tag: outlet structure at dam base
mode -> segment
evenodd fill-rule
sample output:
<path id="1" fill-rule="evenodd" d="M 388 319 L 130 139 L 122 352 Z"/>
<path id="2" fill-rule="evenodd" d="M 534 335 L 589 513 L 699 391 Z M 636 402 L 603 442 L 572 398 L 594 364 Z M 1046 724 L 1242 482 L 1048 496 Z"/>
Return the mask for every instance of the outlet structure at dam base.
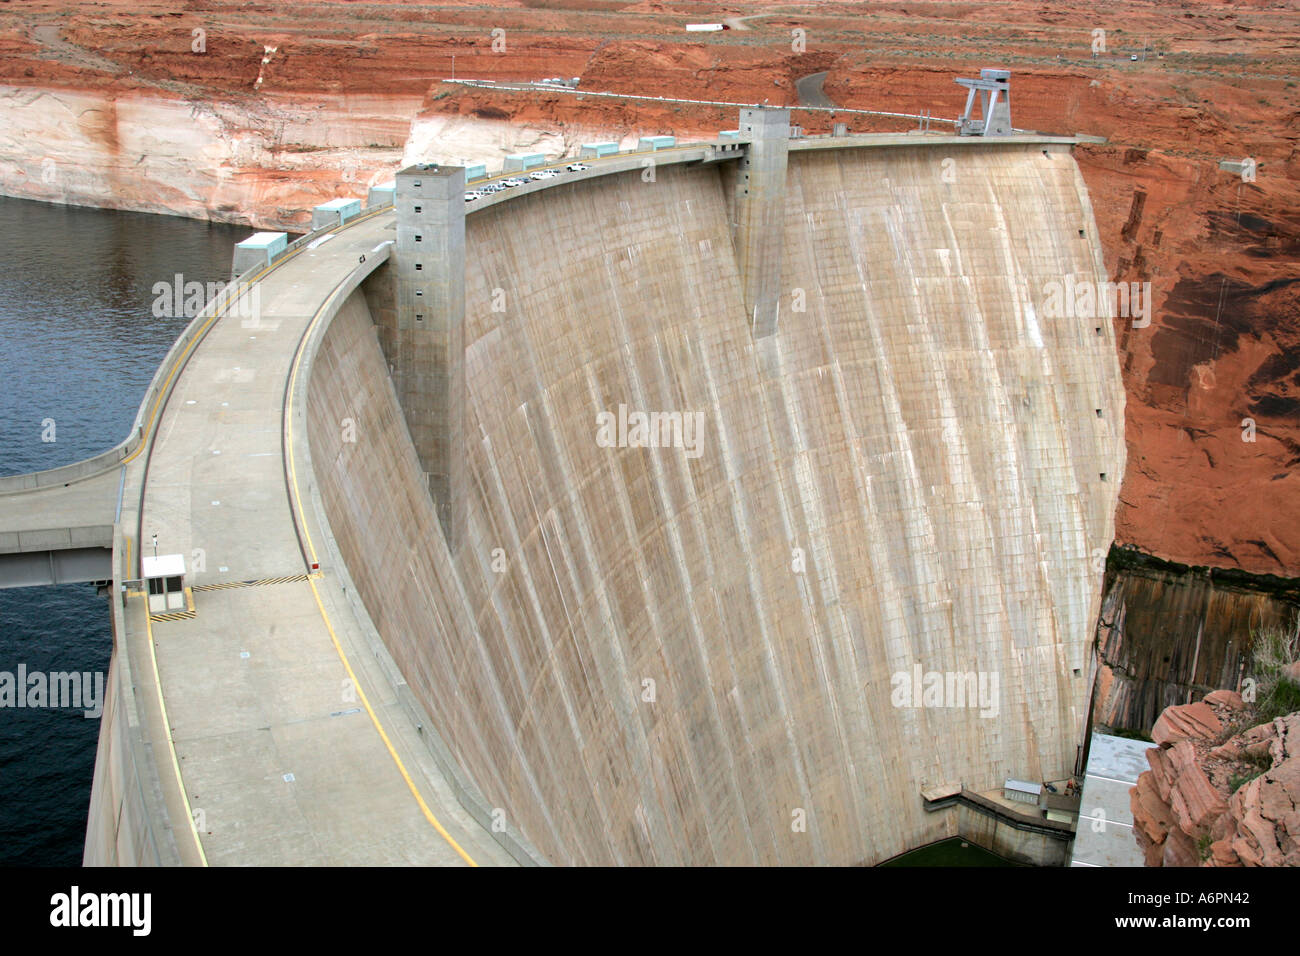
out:
<path id="1" fill-rule="evenodd" d="M 867 864 L 980 827 L 1035 862 L 1062 862 L 1062 833 L 1001 837 L 921 796 L 939 786 L 986 795 L 1008 779 L 1062 781 L 1077 772 L 1093 669 L 1091 645 L 1124 457 L 1122 391 L 1109 303 L 1096 315 L 1053 315 L 1053 288 L 1106 278 L 1088 195 L 1066 137 L 901 135 L 788 138 L 788 113 L 752 110 L 739 140 L 686 144 L 641 154 L 593 157 L 588 168 L 465 203 L 463 169 L 412 167 L 397 175 L 393 201 L 300 239 L 268 265 L 257 266 L 178 340 L 146 397 L 133 437 L 94 467 L 0 480 L 0 528 L 33 553 L 64 540 L 35 524 L 56 513 L 68 541 L 110 538 L 113 657 L 87 836 L 87 864 Z M 162 551 L 187 556 L 187 610 L 151 615 L 138 562 L 155 533 Z M 257 286 L 259 312 L 238 317 L 233 297 Z"/>

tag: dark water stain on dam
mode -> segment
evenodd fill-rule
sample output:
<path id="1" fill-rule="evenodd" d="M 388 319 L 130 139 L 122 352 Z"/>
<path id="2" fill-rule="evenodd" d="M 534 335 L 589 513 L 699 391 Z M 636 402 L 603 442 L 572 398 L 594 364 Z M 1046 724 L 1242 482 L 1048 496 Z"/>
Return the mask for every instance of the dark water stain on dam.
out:
<path id="1" fill-rule="evenodd" d="M 1188 703 L 1215 689 L 1238 689 L 1249 675 L 1253 636 L 1265 628 L 1293 628 L 1300 609 L 1300 581 L 1217 569 L 1191 568 L 1117 548 L 1112 553 L 1097 632 L 1100 666 L 1093 721 L 1101 728 L 1149 732 L 1160 712 L 1167 706 Z"/>

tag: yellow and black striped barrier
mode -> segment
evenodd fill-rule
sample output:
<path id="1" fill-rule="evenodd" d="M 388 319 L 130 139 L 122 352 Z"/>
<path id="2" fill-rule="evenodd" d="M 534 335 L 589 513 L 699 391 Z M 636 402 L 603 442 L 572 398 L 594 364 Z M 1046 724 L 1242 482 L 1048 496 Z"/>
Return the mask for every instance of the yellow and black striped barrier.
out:
<path id="1" fill-rule="evenodd" d="M 209 591 L 236 588 L 252 587 L 291 583 L 305 582 L 314 577 L 320 577 L 319 573 L 315 575 L 302 574 L 286 576 L 202 585 L 193 586 L 193 591 Z"/>

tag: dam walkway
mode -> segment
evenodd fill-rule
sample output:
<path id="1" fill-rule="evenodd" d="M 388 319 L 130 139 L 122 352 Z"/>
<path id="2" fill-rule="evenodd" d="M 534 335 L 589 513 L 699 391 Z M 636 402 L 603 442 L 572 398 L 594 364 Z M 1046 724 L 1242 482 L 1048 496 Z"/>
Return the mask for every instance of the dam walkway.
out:
<path id="1" fill-rule="evenodd" d="M 114 578 L 125 597 L 113 596 L 115 652 L 106 732 L 101 732 L 97 771 L 109 784 L 95 789 L 85 855 L 87 864 L 436 865 L 511 864 L 511 857 L 461 806 L 422 739 L 422 729 L 399 704 L 400 676 L 386 655 L 367 641 L 338 580 L 309 567 L 305 559 L 303 503 L 310 482 L 293 472 L 292 384 L 309 328 L 386 258 L 394 217 L 382 209 L 295 250 L 256 277 L 261 306 L 251 318 L 221 306 L 163 371 L 169 386 L 148 411 L 142 434 L 95 460 L 43 477 L 17 476 L 0 489 L 1 551 L 60 563 L 80 543 L 97 552 L 91 578 L 74 572 L 62 579 Z M 150 615 L 137 570 L 140 545 L 157 535 L 159 554 L 184 554 L 192 597 L 188 611 Z M 122 805 L 134 800 L 131 762 L 156 767 L 158 788 L 141 785 L 152 812 L 122 813 Z"/>
<path id="2" fill-rule="evenodd" d="M 203 556 L 202 567 L 188 576 L 195 589 L 193 617 L 150 621 L 140 591 L 128 601 L 128 635 L 143 660 L 155 659 L 174 756 L 174 785 L 189 805 L 169 819 L 193 821 L 192 833 L 175 835 L 185 862 L 309 865 L 455 864 L 505 856 L 462 812 L 448 789 L 438 792 L 438 775 L 336 586 L 306 570 L 294 511 L 284 455 L 287 382 L 296 373 L 301 339 L 341 282 L 368 253 L 370 269 L 384 260 L 387 217 L 378 216 L 332 235 L 329 242 L 304 250 L 260 280 L 261 313 L 254 318 L 222 317 L 184 368 L 159 423 L 142 488 L 127 497 L 138 508 L 142 542 L 157 534 L 161 551 Z"/>
<path id="3" fill-rule="evenodd" d="M 106 582 L 112 578 L 113 526 L 117 518 L 114 505 L 122 482 L 122 468 L 114 467 L 84 475 L 74 466 L 41 473 L 0 478 L 0 500 L 6 516 L 0 534 L 0 587 L 21 587 L 86 582 Z"/>

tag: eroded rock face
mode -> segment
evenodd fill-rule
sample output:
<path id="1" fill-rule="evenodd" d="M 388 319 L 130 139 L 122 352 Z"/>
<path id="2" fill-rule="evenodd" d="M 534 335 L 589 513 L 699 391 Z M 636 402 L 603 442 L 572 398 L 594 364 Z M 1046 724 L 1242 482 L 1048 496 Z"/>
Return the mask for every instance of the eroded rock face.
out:
<path id="1" fill-rule="evenodd" d="M 1207 695 L 1202 702 L 1165 708 L 1153 731 L 1153 740 L 1161 745 L 1146 754 L 1152 769 L 1142 774 L 1131 792 L 1134 833 L 1148 866 L 1300 866 L 1300 712 L 1234 733 L 1230 732 L 1249 714 L 1237 693 L 1220 690 Z M 1240 778 L 1258 770 L 1261 764 L 1268 769 L 1242 785 Z"/>
<path id="2" fill-rule="evenodd" d="M 1152 732 L 1152 740 L 1158 744 L 1173 744 L 1193 738 L 1212 738 L 1222 730 L 1222 725 L 1207 702 L 1167 708 L 1157 720 Z"/>

